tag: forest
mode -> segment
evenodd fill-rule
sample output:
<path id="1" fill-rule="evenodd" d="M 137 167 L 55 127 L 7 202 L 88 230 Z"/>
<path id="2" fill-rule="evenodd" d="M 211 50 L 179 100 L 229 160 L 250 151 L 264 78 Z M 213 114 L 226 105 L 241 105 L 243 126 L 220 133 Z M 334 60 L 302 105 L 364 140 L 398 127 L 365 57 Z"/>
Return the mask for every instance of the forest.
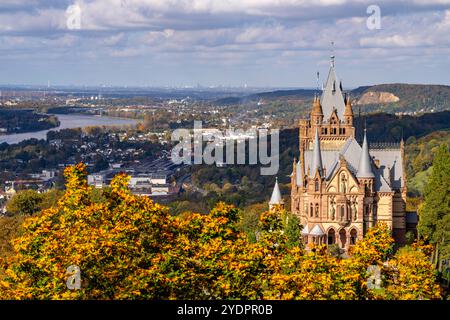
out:
<path id="1" fill-rule="evenodd" d="M 31 132 L 36 131 L 45 130 L 57 127 L 59 124 L 58 118 L 52 115 L 40 114 L 36 113 L 31 110 L 24 110 L 2 109 L 0 112 L 0 129 L 3 134 L 11 134 L 16 133 Z"/>

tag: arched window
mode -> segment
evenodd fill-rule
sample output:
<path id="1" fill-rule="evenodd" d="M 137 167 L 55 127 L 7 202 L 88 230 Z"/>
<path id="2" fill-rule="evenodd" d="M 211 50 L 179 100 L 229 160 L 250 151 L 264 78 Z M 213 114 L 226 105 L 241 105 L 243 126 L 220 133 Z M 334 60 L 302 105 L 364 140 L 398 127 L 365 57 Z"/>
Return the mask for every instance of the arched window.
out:
<path id="1" fill-rule="evenodd" d="M 319 190 L 319 181 L 317 180 L 315 180 L 315 191 L 318 192 Z"/>
<path id="2" fill-rule="evenodd" d="M 336 236 L 335 231 L 334 229 L 330 229 L 328 232 L 328 242 L 327 240 L 328 245 L 331 245 L 335 243 L 336 241 Z"/>
<path id="3" fill-rule="evenodd" d="M 350 245 L 355 245 L 357 240 L 357 231 L 354 229 L 352 229 L 350 233 Z"/>
<path id="4" fill-rule="evenodd" d="M 316 203 L 315 206 L 315 217 L 318 218 L 319 216 L 319 204 Z"/>
<path id="5" fill-rule="evenodd" d="M 307 188 L 308 186 L 308 182 L 306 178 L 304 181 L 304 188 Z"/>
<path id="6" fill-rule="evenodd" d="M 313 212 L 314 208 L 313 210 L 313 204 L 310 204 L 310 217 L 313 217 Z"/>
<path id="7" fill-rule="evenodd" d="M 345 210 L 344 206 L 340 206 L 340 220 L 343 221 L 345 217 Z"/>

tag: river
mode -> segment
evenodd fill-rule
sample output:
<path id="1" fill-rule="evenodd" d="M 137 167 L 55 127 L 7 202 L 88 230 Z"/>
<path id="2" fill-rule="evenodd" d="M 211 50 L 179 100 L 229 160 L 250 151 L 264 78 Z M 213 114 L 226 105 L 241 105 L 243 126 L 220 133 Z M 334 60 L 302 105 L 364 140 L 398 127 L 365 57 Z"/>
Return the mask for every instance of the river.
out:
<path id="1" fill-rule="evenodd" d="M 16 144 L 22 141 L 33 138 L 40 139 L 46 139 L 48 131 L 57 131 L 63 129 L 78 128 L 82 128 L 90 126 L 122 126 L 135 125 L 139 121 L 132 119 L 128 119 L 100 116 L 74 114 L 53 114 L 61 121 L 59 126 L 51 129 L 32 132 L 4 135 L 0 135 L 0 144 L 5 142 L 9 144 Z"/>

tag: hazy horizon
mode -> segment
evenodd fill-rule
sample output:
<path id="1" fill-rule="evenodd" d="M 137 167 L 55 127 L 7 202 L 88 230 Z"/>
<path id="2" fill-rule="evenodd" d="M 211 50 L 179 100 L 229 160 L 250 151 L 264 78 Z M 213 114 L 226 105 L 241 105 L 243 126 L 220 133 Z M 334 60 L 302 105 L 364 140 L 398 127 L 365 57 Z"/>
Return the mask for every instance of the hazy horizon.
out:
<path id="1" fill-rule="evenodd" d="M 0 3 L 0 83 L 4 86 L 9 85 L 62 86 L 166 87 L 211 86 L 261 88 L 316 88 L 316 73 L 320 71 L 320 83 L 325 82 L 332 53 L 336 56 L 336 69 L 345 89 L 374 84 L 403 83 L 449 85 L 450 56 L 450 0 L 398 0 L 394 1 L 336 0 L 258 0 L 169 0 L 5 0 Z"/>

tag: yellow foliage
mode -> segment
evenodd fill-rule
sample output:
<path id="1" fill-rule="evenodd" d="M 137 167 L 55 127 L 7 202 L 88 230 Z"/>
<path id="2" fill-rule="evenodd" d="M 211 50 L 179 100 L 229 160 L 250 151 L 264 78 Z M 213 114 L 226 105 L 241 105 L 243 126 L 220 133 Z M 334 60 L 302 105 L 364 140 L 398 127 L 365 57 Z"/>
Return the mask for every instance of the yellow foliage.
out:
<path id="1" fill-rule="evenodd" d="M 128 189 L 128 176 L 121 174 L 116 176 L 99 200 L 94 201 L 92 196 L 93 188 L 87 185 L 85 166 L 81 164 L 65 169 L 66 190 L 57 205 L 23 221 L 23 233 L 13 241 L 13 254 L 4 261 L 0 261 L 0 296 L 4 299 L 360 299 L 383 298 L 397 299 L 416 298 L 439 298 L 431 267 L 422 251 L 397 254 L 385 271 L 389 276 L 396 272 L 386 283 L 386 294 L 380 298 L 366 287 L 367 276 L 366 271 L 368 264 L 383 262 L 391 251 L 392 241 L 388 227 L 381 224 L 369 231 L 364 239 L 354 246 L 351 259 L 337 259 L 327 253 L 325 246 L 316 246 L 305 252 L 302 246 L 287 245 L 288 240 L 283 231 L 283 211 L 273 210 L 260 214 L 258 242 L 250 243 L 246 235 L 237 229 L 238 211 L 232 206 L 220 203 L 207 215 L 192 213 L 172 217 L 167 208 L 155 203 L 147 197 L 133 195 Z M 66 285 L 69 266 L 78 266 L 81 271 L 81 288 L 73 290 Z"/>

